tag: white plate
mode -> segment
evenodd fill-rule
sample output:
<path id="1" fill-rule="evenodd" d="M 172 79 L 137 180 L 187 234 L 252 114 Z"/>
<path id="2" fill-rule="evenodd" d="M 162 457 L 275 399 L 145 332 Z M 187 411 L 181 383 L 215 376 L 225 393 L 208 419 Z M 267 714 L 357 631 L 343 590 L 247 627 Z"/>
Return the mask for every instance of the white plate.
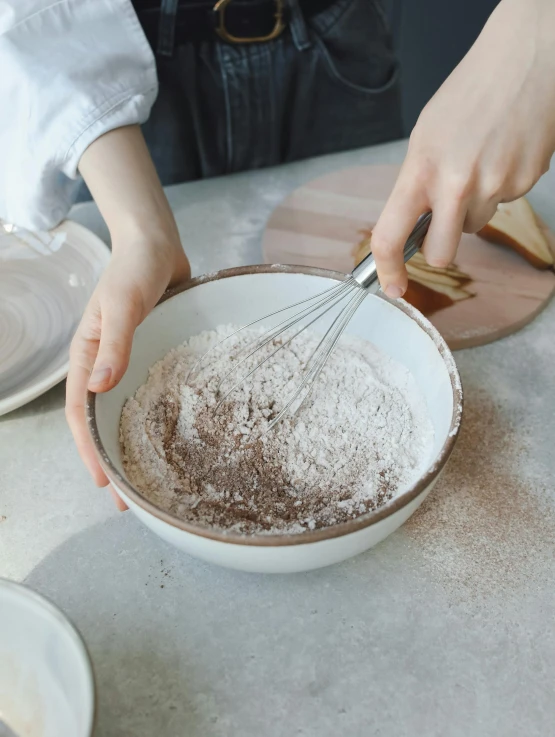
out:
<path id="1" fill-rule="evenodd" d="M 54 605 L 26 587 L 0 578 L 0 724 L 19 737 L 91 737 L 95 715 L 95 686 L 91 663 L 85 646 L 76 629 Z"/>
<path id="2" fill-rule="evenodd" d="M 64 379 L 68 370 L 70 343 L 86 305 L 110 256 L 109 248 L 99 238 L 82 226 L 72 221 L 66 221 L 48 233 L 33 233 L 17 230 L 6 232 L 7 226 L 0 225 L 0 416 L 31 401 Z"/>

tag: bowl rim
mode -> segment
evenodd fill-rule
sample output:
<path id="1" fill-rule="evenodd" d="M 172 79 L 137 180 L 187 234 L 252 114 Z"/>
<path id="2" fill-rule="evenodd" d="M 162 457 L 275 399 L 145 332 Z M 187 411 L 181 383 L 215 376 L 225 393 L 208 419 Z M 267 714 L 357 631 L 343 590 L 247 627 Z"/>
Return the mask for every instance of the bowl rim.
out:
<path id="1" fill-rule="evenodd" d="M 86 732 L 82 737 L 93 737 L 98 721 L 97 683 L 91 656 L 86 643 L 80 631 L 70 618 L 49 598 L 26 585 L 0 576 L 0 590 L 13 591 L 15 595 L 32 603 L 48 614 L 63 630 L 69 637 L 75 647 L 85 671 L 88 683 L 87 687 L 91 703 L 91 718 L 89 723 L 86 727 Z"/>
<path id="2" fill-rule="evenodd" d="M 381 293 L 378 298 L 384 299 L 417 323 L 432 340 L 443 360 L 449 375 L 453 397 L 453 409 L 448 436 L 436 458 L 423 475 L 407 490 L 377 509 L 345 522 L 316 530 L 287 534 L 259 534 L 247 535 L 204 527 L 179 519 L 146 499 L 121 475 L 110 459 L 100 437 L 96 419 L 96 394 L 88 392 L 86 408 L 87 423 L 98 461 L 106 475 L 125 496 L 145 512 L 162 522 L 189 534 L 228 544 L 257 547 L 280 547 L 319 542 L 351 534 L 384 520 L 403 508 L 419 496 L 436 480 L 450 456 L 459 433 L 463 407 L 463 392 L 460 376 L 452 354 L 444 339 L 433 325 L 415 308 L 403 300 L 391 300 Z M 301 274 L 342 281 L 348 277 L 344 273 L 315 267 L 277 264 L 260 264 L 227 269 L 197 277 L 166 292 L 156 307 L 192 288 L 206 283 L 237 276 L 272 273 Z"/>

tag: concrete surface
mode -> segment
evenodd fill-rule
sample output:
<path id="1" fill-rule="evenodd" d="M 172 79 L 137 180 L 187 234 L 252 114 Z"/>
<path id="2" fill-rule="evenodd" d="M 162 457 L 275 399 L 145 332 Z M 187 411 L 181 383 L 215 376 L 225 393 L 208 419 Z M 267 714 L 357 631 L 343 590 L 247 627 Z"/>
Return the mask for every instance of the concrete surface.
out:
<path id="1" fill-rule="evenodd" d="M 96 737 L 462 737 L 544 737 L 555 733 L 555 637 L 552 623 L 555 606 L 555 418 L 555 302 L 529 328 L 493 345 L 456 354 L 466 390 L 467 422 L 450 468 L 418 516 L 376 549 L 342 565 L 312 573 L 286 577 L 260 577 L 220 570 L 181 555 L 144 530 L 130 514 L 117 514 L 106 492 L 96 490 L 81 466 L 64 421 L 62 385 L 26 407 L 0 419 L 0 520 L 0 575 L 22 581 L 52 598 L 77 623 L 90 649 L 98 678 L 99 722 Z M 272 170 L 171 188 L 169 193 L 195 273 L 261 260 L 259 241 L 266 217 L 287 191 L 322 172 L 356 163 L 400 161 L 406 144 L 397 144 Z M 531 198 L 541 215 L 555 228 L 555 177 L 550 173 L 538 185 Z M 103 228 L 92 204 L 77 209 L 75 217 L 101 234 Z"/>

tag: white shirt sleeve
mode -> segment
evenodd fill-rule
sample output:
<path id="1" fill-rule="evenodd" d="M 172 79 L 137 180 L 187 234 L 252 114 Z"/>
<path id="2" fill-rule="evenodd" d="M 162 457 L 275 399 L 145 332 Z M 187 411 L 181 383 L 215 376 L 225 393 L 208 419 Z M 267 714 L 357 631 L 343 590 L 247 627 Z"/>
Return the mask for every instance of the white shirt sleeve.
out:
<path id="1" fill-rule="evenodd" d="M 155 60 L 130 0 L 0 0 L 0 218 L 25 228 L 39 230 L 51 228 L 63 219 L 71 206 L 76 191 L 78 163 L 85 149 L 98 137 L 111 129 L 146 121 L 157 93 L 157 80 Z"/>

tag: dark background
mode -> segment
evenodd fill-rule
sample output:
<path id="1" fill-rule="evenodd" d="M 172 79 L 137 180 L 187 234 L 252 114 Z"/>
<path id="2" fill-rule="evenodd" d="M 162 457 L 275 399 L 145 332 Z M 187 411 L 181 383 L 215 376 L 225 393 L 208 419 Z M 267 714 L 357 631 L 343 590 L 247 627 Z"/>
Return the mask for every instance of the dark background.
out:
<path id="1" fill-rule="evenodd" d="M 465 54 L 479 34 L 487 19 L 497 4 L 499 0 L 381 0 L 390 19 L 396 48 L 401 64 L 403 76 L 403 108 L 406 134 L 410 133 L 422 108 Z"/>

